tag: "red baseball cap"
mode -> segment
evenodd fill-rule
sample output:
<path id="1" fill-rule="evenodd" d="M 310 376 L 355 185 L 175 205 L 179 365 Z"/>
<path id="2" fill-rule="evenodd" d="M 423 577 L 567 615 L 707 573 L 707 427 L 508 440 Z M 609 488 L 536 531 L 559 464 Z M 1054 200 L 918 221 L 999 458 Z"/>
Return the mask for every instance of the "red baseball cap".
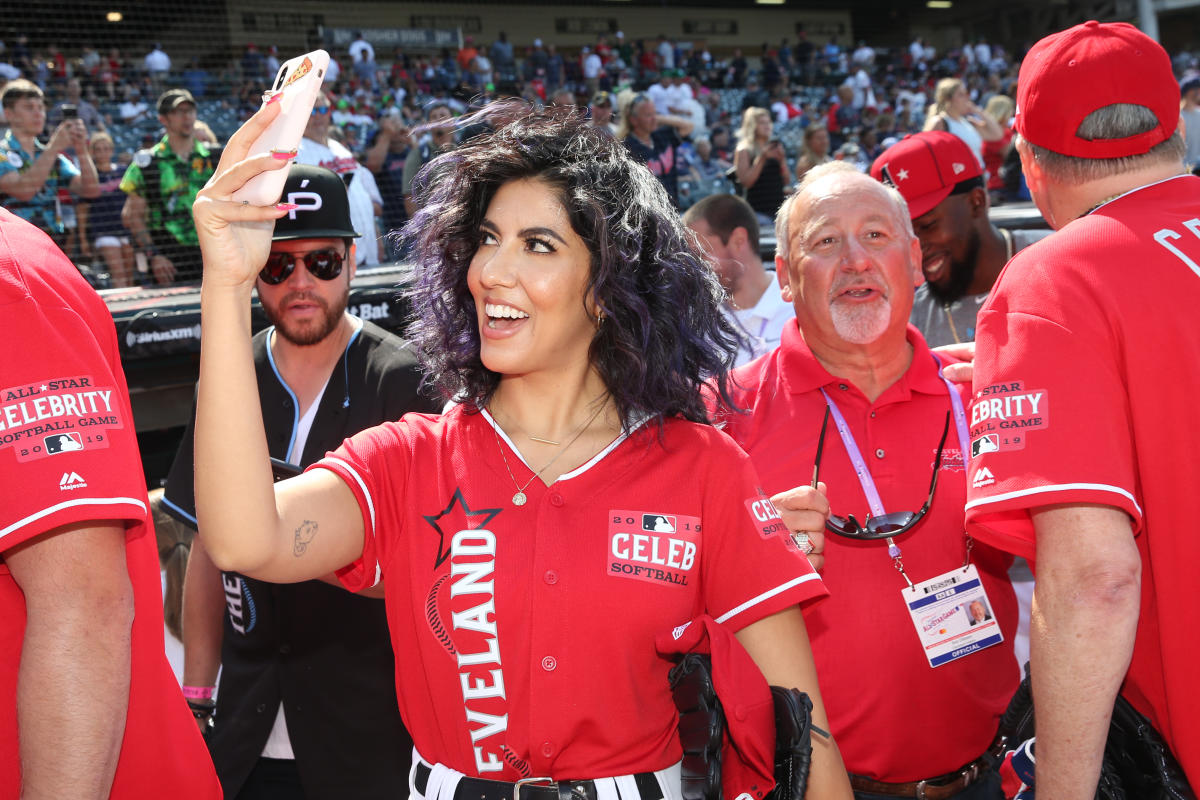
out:
<path id="1" fill-rule="evenodd" d="M 954 134 L 943 131 L 929 131 L 907 136 L 883 152 L 871 166 L 870 173 L 874 178 L 897 189 L 907 202 L 911 218 L 916 219 L 934 208 L 953 192 L 959 183 L 982 176 L 982 169 L 977 158 L 967 144 Z"/>
<path id="2" fill-rule="evenodd" d="M 1041 39 L 1028 53 L 1019 72 L 1015 122 L 1016 131 L 1031 143 L 1063 155 L 1094 159 L 1119 158 L 1142 154 L 1169 138 L 1177 128 L 1179 117 L 1178 88 L 1166 50 L 1131 24 L 1089 21 Z M 1145 106 L 1153 112 L 1159 123 L 1153 130 L 1120 139 L 1088 140 L 1077 136 L 1078 125 L 1091 113 L 1115 102 Z"/>

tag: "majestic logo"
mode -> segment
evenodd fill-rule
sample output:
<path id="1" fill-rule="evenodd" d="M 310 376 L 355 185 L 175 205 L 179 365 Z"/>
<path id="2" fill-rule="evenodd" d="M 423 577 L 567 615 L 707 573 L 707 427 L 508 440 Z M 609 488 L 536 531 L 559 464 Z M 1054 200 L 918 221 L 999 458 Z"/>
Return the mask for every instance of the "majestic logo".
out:
<path id="1" fill-rule="evenodd" d="M 985 466 L 976 471 L 972 482 L 973 488 L 980 488 L 994 484 L 995 480 L 991 471 Z"/>
<path id="2" fill-rule="evenodd" d="M 72 490 L 75 489 L 86 488 L 88 484 L 77 472 L 64 472 L 59 484 L 60 491 Z"/>

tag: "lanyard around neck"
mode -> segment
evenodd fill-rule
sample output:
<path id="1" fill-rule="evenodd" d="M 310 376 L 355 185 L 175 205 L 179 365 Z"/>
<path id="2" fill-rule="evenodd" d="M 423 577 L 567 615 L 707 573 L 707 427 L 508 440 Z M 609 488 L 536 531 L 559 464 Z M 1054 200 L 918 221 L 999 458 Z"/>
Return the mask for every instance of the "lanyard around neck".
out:
<path id="1" fill-rule="evenodd" d="M 821 392 L 835 422 L 836 427 L 854 468 L 873 517 L 879 517 L 886 513 L 874 481 L 846 421 L 839 408 L 825 389 L 821 388 Z M 944 376 L 942 365 L 937 356 L 932 356 L 936 364 L 939 378 L 946 384 L 951 402 L 964 470 L 968 469 L 968 452 L 969 436 L 963 402 L 951 381 Z"/>

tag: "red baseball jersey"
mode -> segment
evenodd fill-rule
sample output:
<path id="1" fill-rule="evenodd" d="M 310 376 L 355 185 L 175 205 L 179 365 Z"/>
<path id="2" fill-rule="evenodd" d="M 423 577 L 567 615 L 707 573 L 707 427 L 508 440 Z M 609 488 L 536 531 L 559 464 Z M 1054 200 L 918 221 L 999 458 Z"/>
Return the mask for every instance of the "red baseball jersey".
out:
<path id="1" fill-rule="evenodd" d="M 998 721 L 1019 681 L 1019 671 L 1011 648 L 1017 622 L 1017 602 L 1006 573 L 1012 556 L 976 542 L 971 553 L 1005 641 L 935 668 L 931 667 L 900 591 L 907 585 L 887 553 L 887 541 L 854 541 L 827 531 L 823 576 L 830 598 L 804 610 L 830 724 L 848 771 L 882 781 L 907 782 L 941 775 L 979 757 L 994 739 Z M 886 512 L 917 511 L 927 499 L 938 445 L 951 405 L 947 388 L 921 335 L 911 324 L 906 332 L 914 353 L 909 370 L 872 403 L 849 381 L 832 376 L 813 356 L 793 319 L 785 328 L 780 348 L 734 372 L 734 403 L 748 413 L 726 413 L 727 432 L 747 451 L 768 495 L 810 483 L 826 405 L 820 389 L 824 388 L 839 408 L 868 467 Z M 952 419 L 943 452 L 938 485 L 929 513 L 913 528 L 897 538 L 907 575 L 916 584 L 963 565 L 965 550 L 963 510 L 966 491 L 962 456 Z M 863 521 L 870 513 L 869 504 L 832 419 L 826 432 L 820 473 L 833 513 Z"/>
<path id="2" fill-rule="evenodd" d="M 1035 538 L 1029 509 L 1059 503 L 1101 504 L 1125 510 L 1132 520 L 1143 565 L 1141 608 L 1133 659 L 1121 693 L 1162 732 L 1194 785 L 1200 785 L 1200 696 L 1193 678 L 1200 648 L 1192 623 L 1197 608 L 1195 566 L 1200 560 L 1200 541 L 1189 518 L 1200 480 L 1200 429 L 1193 418 L 1200 380 L 1200 177 L 1180 176 L 1124 194 L 1017 255 L 1004 270 L 979 318 L 974 400 L 970 414 L 973 453 L 968 525 L 978 536 L 1033 559 Z"/>
<path id="3" fill-rule="evenodd" d="M 514 487 L 500 449 L 521 486 L 534 475 L 489 416 L 459 407 L 440 417 L 412 414 L 357 435 L 316 465 L 341 475 L 359 500 L 366 532 L 363 557 L 341 573 L 347 586 L 358 590 L 383 576 L 393 644 L 397 652 L 397 684 L 402 714 L 421 756 L 470 775 L 510 781 L 535 775 L 574 780 L 659 770 L 680 760 L 676 715 L 666 679 L 671 663 L 656 654 L 655 636 L 706 612 L 736 630 L 775 612 L 825 594 L 824 585 L 795 546 L 761 488 L 747 458 L 725 435 L 709 426 L 667 420 L 660 441 L 652 425 L 620 438 L 594 458 L 546 487 L 534 478 L 526 489 L 527 505 L 513 506 Z"/>
<path id="4" fill-rule="evenodd" d="M 130 694 L 125 732 L 111 797 L 138 800 L 149 797 L 221 798 L 221 790 L 202 740 L 165 656 L 160 574 L 154 530 L 148 517 L 147 495 L 112 318 L 103 302 L 46 235 L 0 208 L 0 324 L 6 344 L 0 351 L 0 485 L 6 487 L 0 507 L 0 553 L 62 525 L 92 520 L 126 525 L 126 561 L 135 596 Z M 0 564 L 0 797 L 19 796 L 20 774 L 15 697 L 26 617 L 24 595 L 4 563 Z"/>

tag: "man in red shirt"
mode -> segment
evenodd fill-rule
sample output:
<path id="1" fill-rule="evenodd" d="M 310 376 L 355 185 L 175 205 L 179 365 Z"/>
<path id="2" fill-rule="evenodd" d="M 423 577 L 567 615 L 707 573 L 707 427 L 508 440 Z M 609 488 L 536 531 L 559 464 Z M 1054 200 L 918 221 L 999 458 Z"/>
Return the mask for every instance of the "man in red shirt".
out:
<path id="1" fill-rule="evenodd" d="M 147 509 L 148 501 L 115 330 L 107 307 L 46 235 L 4 210 L 0 210 L 0 329 L 8 345 L 0 353 L 0 483 L 5 489 L 0 507 L 0 775 L 0 798 L 24 797 L 207 800 L 221 797 L 221 789 L 201 738 L 165 656 L 160 575 L 155 537 Z"/>
<path id="2" fill-rule="evenodd" d="M 777 270 L 784 299 L 793 304 L 796 318 L 784 327 L 780 347 L 735 371 L 733 401 L 748 414 L 728 413 L 726 431 L 748 452 L 768 494 L 785 493 L 780 507 L 801 512 L 807 497 L 810 521 L 799 524 L 822 559 L 815 560 L 831 596 L 804 611 L 830 723 L 859 800 L 881 796 L 999 800 L 1003 796 L 993 763 L 985 757 L 1020 674 L 1012 650 L 1018 609 L 1007 573 L 1010 555 L 968 539 L 963 532 L 966 420 L 962 387 L 945 382 L 940 364 L 909 320 L 914 288 L 921 280 L 921 252 L 902 196 L 841 161 L 812 169 L 779 212 Z M 820 452 L 819 475 L 828 485 L 826 506 L 808 488 Z M 974 602 L 983 606 L 983 619 L 971 612 Z M 835 530 L 826 534 L 826 511 Z"/>
<path id="3" fill-rule="evenodd" d="M 968 528 L 979 537 L 1036 560 L 1035 611 L 1031 645 L 1033 688 L 1037 714 L 1037 795 L 1058 798 L 1093 798 L 1111 712 L 1118 691 L 1161 732 L 1194 786 L 1200 784 L 1200 697 L 1193 675 L 1200 653 L 1192 623 L 1196 606 L 1194 570 L 1200 550 L 1189 516 L 1200 477 L 1200 433 L 1193 421 L 1196 394 L 1200 391 L 1200 329 L 1194 317 L 1200 298 L 1200 178 L 1184 174 L 1178 98 L 1169 58 L 1158 44 L 1129 25 L 1089 22 L 1043 39 L 1029 53 L 1020 69 L 1016 143 L 1035 202 L 1057 233 L 1021 252 L 1007 265 L 979 317 Z"/>

